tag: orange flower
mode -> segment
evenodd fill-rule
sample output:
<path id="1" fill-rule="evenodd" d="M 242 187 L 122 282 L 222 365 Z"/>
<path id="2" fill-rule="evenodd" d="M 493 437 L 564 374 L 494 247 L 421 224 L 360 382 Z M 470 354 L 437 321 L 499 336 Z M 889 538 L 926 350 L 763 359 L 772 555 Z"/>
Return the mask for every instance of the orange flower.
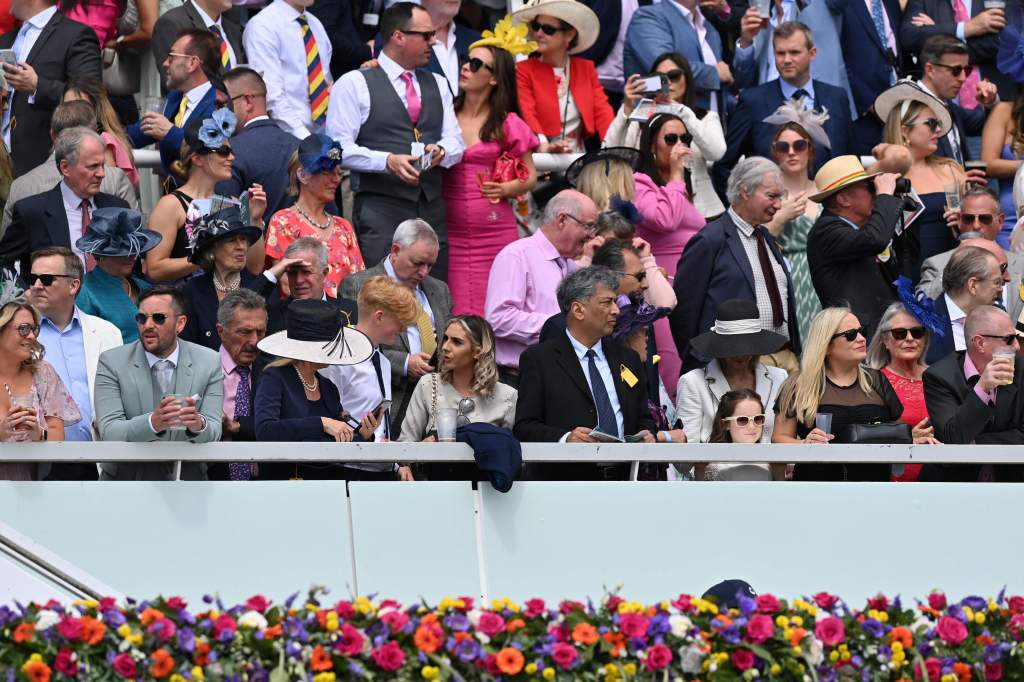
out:
<path id="1" fill-rule="evenodd" d="M 626 638 L 622 633 L 609 631 L 603 634 L 601 637 L 613 647 L 610 653 L 612 657 L 619 657 L 626 644 Z"/>
<path id="2" fill-rule="evenodd" d="M 50 682 L 51 676 L 51 669 L 43 660 L 31 660 L 21 668 L 30 682 Z"/>
<path id="3" fill-rule="evenodd" d="M 466 632 L 455 632 L 453 635 L 456 642 L 461 642 L 465 640 L 473 640 L 473 636 Z"/>
<path id="4" fill-rule="evenodd" d="M 507 633 L 513 633 L 520 629 L 525 628 L 525 623 L 522 619 L 518 618 L 514 618 L 507 623 L 506 628 Z"/>
<path id="5" fill-rule="evenodd" d="M 316 672 L 322 672 L 327 671 L 333 668 L 334 664 L 330 655 L 325 651 L 321 645 L 317 645 L 314 649 L 312 653 L 310 665 L 311 669 Z"/>
<path id="6" fill-rule="evenodd" d="M 196 643 L 195 652 L 195 657 L 194 661 L 196 665 L 205 666 L 208 662 L 208 657 L 210 650 L 210 646 L 206 641 L 201 640 Z"/>
<path id="7" fill-rule="evenodd" d="M 979 644 L 985 646 L 990 645 L 994 643 L 994 639 L 989 636 L 985 635 L 978 635 L 974 640 Z"/>
<path id="8" fill-rule="evenodd" d="M 436 652 L 441 646 L 443 642 L 438 633 L 438 629 L 436 625 L 420 625 L 416 630 L 414 634 L 414 643 L 417 648 L 425 653 L 431 654 Z"/>
<path id="9" fill-rule="evenodd" d="M 141 615 L 140 618 L 142 625 L 147 626 L 153 622 L 165 618 L 165 614 L 158 610 L 150 607 L 145 609 Z"/>
<path id="10" fill-rule="evenodd" d="M 155 678 L 159 679 L 165 677 L 171 673 L 174 669 L 175 662 L 173 656 L 165 649 L 159 649 L 152 654 L 152 664 L 149 669 L 149 673 Z"/>
<path id="11" fill-rule="evenodd" d="M 957 675 L 959 682 L 969 682 L 972 678 L 971 668 L 966 663 L 958 662 L 953 665 L 953 673 Z"/>
<path id="12" fill-rule="evenodd" d="M 33 636 L 35 628 L 34 624 L 30 623 L 20 623 L 15 629 L 13 637 L 15 643 L 22 643 L 31 639 Z"/>
<path id="13" fill-rule="evenodd" d="M 496 663 L 497 667 L 503 674 L 513 676 L 518 674 L 522 669 L 524 665 L 524 657 L 522 653 L 514 648 L 506 647 L 497 654 Z"/>
<path id="14" fill-rule="evenodd" d="M 571 635 L 573 640 L 578 643 L 588 646 L 598 641 L 598 633 L 596 628 L 590 624 L 585 622 L 580 622 L 574 627 Z"/>
<path id="15" fill-rule="evenodd" d="M 806 630 L 802 628 L 793 628 L 790 635 L 790 642 L 793 647 L 798 646 L 807 634 Z"/>
<path id="16" fill-rule="evenodd" d="M 264 631 L 264 638 L 269 641 L 271 641 L 282 635 L 282 625 L 278 624 L 267 628 Z"/>
<path id="17" fill-rule="evenodd" d="M 900 642 L 905 649 L 912 647 L 913 637 L 911 631 L 907 628 L 902 626 L 898 626 L 889 632 L 890 642 Z"/>
<path id="18" fill-rule="evenodd" d="M 105 634 L 106 628 L 105 624 L 97 619 L 89 616 L 84 616 L 80 619 L 82 627 L 82 640 L 91 646 L 95 646 L 101 642 Z"/>
<path id="19" fill-rule="evenodd" d="M 421 624 L 430 625 L 438 623 L 438 616 L 434 613 L 427 613 L 421 620 Z"/>

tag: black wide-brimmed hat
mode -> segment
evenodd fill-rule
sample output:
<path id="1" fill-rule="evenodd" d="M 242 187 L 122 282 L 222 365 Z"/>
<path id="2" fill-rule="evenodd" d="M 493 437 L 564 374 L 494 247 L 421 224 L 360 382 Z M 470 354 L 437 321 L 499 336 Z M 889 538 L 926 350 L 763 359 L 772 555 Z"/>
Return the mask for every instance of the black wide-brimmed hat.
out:
<path id="1" fill-rule="evenodd" d="M 374 351 L 371 341 L 365 334 L 344 325 L 344 317 L 340 310 L 330 303 L 317 299 L 294 300 L 288 307 L 287 329 L 265 337 L 256 346 L 262 351 L 275 356 L 327 365 L 348 365 L 357 364 L 370 358 Z"/>
<path id="2" fill-rule="evenodd" d="M 655 321 L 666 316 L 671 312 L 671 308 L 663 307 L 657 307 L 643 302 L 638 305 L 631 303 L 620 306 L 620 311 L 612 333 L 612 338 L 618 341 L 626 338 L 639 329 L 647 327 Z"/>
<path id="3" fill-rule="evenodd" d="M 629 147 L 608 147 L 589 152 L 578 158 L 565 170 L 565 178 L 567 183 L 574 188 L 583 169 L 590 164 L 603 161 L 607 164 L 614 160 L 622 161 L 635 170 L 639 161 L 640 153 L 637 149 Z"/>
<path id="4" fill-rule="evenodd" d="M 191 226 L 191 234 L 189 242 L 190 253 L 189 260 L 195 264 L 200 260 L 204 252 L 211 248 L 218 242 L 239 233 L 244 234 L 251 246 L 263 235 L 260 227 L 244 224 L 239 206 L 230 205 L 215 212 L 200 216 Z"/>
<path id="5" fill-rule="evenodd" d="M 762 329 L 759 312 L 755 302 L 745 299 L 731 299 L 723 302 L 718 306 L 715 323 L 711 330 L 695 337 L 691 341 L 691 345 L 697 354 L 707 359 L 746 356 L 756 356 L 773 353 L 781 349 L 788 342 L 785 336 Z"/>
<path id="6" fill-rule="evenodd" d="M 752 599 L 756 598 L 757 594 L 748 582 L 739 578 L 734 578 L 721 581 L 707 590 L 701 597 L 706 600 L 712 600 L 721 608 L 725 609 L 732 608 L 740 608 L 740 597 Z"/>
<path id="7" fill-rule="evenodd" d="M 95 256 L 114 257 L 138 257 L 155 247 L 163 238 L 159 232 L 142 227 L 142 214 L 135 210 L 119 207 L 96 208 L 92 213 L 88 233 L 75 241 L 75 245 L 78 250 Z"/>

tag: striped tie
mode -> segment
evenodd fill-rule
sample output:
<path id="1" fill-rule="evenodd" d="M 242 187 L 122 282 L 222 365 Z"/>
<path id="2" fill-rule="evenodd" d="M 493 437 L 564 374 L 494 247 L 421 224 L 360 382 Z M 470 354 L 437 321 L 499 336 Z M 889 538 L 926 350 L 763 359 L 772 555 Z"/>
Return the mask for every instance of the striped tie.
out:
<path id="1" fill-rule="evenodd" d="M 221 64 L 224 69 L 228 69 L 229 67 L 230 58 L 227 43 L 220 28 L 217 24 L 210 26 L 210 30 L 218 40 Z"/>
<path id="2" fill-rule="evenodd" d="M 300 25 L 305 48 L 308 85 L 308 92 L 313 123 L 321 128 L 325 122 L 328 105 L 329 95 L 320 59 L 316 41 L 304 14 L 300 14 L 296 19 Z"/>

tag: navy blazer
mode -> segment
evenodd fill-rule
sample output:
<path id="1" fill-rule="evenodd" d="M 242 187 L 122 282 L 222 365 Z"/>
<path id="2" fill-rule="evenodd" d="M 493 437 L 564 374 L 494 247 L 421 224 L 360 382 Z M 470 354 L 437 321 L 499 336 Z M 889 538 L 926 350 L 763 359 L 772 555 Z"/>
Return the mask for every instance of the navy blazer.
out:
<path id="1" fill-rule="evenodd" d="M 338 388 L 322 375 L 319 379 L 320 401 L 312 402 L 307 398 L 297 373 L 292 366 L 276 367 L 267 367 L 263 372 L 255 393 L 255 423 L 256 439 L 260 441 L 311 442 L 333 442 L 334 438 L 324 433 L 321 417 L 340 419 L 342 408 Z"/>
<path id="2" fill-rule="evenodd" d="M 703 365 L 707 360 L 690 354 L 690 340 L 701 333 L 708 331 L 714 324 L 718 305 L 726 300 L 740 298 L 756 300 L 754 277 L 750 262 L 742 243 L 737 227 L 727 212 L 696 233 L 686 245 L 679 263 L 674 283 L 674 289 L 679 303 L 669 316 L 671 331 L 680 356 L 683 360 L 683 373 Z M 800 356 L 800 342 L 793 285 L 789 270 L 773 237 L 765 231 L 767 242 L 773 256 L 783 267 L 787 280 L 788 330 L 792 351 Z"/>
<path id="3" fill-rule="evenodd" d="M 163 174 L 170 176 L 170 167 L 173 162 L 180 159 L 181 147 L 184 141 L 184 129 L 173 125 L 166 136 L 158 142 Z M 215 109 L 216 103 L 216 89 L 211 87 L 183 124 L 194 119 L 200 120 L 210 117 Z M 153 138 L 141 132 L 141 119 L 127 127 L 126 131 L 135 149 L 143 148 L 158 141 Z M 170 91 L 167 96 L 164 115 L 172 124 L 184 94 L 178 91 Z"/>
<path id="4" fill-rule="evenodd" d="M 826 0 L 832 12 L 840 18 L 842 28 L 840 38 L 847 74 L 856 112 L 861 117 L 871 109 L 878 94 L 890 87 L 892 69 L 900 63 L 900 12 L 897 0 L 882 0 L 892 30 L 896 37 L 896 54 L 890 54 L 889 48 L 882 44 L 864 0 Z"/>
<path id="5" fill-rule="evenodd" d="M 274 213 L 290 206 L 294 200 L 288 195 L 288 165 L 293 153 L 297 150 L 300 140 L 280 127 L 274 120 L 268 118 L 252 122 L 237 130 L 230 143 L 235 157 L 232 167 L 231 179 L 217 183 L 215 192 L 224 196 L 238 197 L 254 183 L 261 184 L 267 196 L 267 206 L 264 216 L 264 224 L 268 223 Z"/>
<path id="6" fill-rule="evenodd" d="M 180 336 L 184 340 L 218 351 L 221 346 L 221 340 L 216 328 L 217 320 L 217 312 L 219 305 L 212 272 L 208 272 L 189 279 L 180 287 L 185 300 L 186 324 Z M 276 285 L 262 275 L 254 275 L 242 269 L 240 287 L 254 291 L 265 298 Z"/>
<path id="7" fill-rule="evenodd" d="M 979 106 L 974 109 L 967 109 L 955 102 L 947 100 L 945 104 L 959 133 L 961 153 L 963 161 L 972 160 L 966 141 L 968 136 L 981 136 L 988 112 L 984 106 Z M 949 137 L 947 135 L 940 138 L 937 155 L 955 159 Z"/>
<path id="8" fill-rule="evenodd" d="M 940 315 L 943 320 L 944 336 L 939 336 L 933 333 L 929 334 L 929 344 L 926 357 L 926 364 L 932 365 L 938 362 L 955 351 L 952 326 L 944 293 L 933 300 L 935 312 Z"/>

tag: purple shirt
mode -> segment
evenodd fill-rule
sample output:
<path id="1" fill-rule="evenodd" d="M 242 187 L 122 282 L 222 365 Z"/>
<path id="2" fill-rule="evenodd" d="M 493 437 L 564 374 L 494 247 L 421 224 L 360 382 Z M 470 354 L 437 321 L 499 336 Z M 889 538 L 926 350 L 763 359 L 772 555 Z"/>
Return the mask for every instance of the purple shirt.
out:
<path id="1" fill-rule="evenodd" d="M 502 249 L 494 261 L 489 276 L 485 308 L 485 318 L 493 327 L 496 339 L 496 361 L 499 366 L 518 369 L 520 355 L 525 348 L 538 342 L 541 329 L 546 320 L 559 312 L 555 290 L 563 277 L 577 269 L 574 262 L 561 256 L 543 232 L 539 230 L 530 237 L 512 242 Z"/>

